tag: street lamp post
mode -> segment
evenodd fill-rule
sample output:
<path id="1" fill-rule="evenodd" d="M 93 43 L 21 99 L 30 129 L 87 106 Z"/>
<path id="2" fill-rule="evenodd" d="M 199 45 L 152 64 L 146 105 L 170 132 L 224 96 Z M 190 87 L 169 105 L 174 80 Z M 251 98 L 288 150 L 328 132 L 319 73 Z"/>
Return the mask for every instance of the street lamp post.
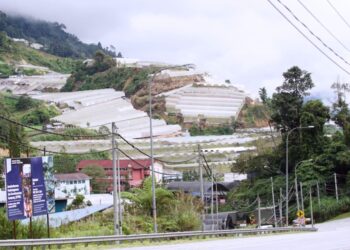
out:
<path id="1" fill-rule="evenodd" d="M 153 225 L 154 233 L 157 233 L 157 214 L 156 203 L 155 182 L 154 162 L 153 151 L 153 139 L 152 118 L 152 83 L 155 79 L 157 74 L 164 70 L 178 68 L 185 68 L 189 69 L 194 67 L 194 65 L 192 64 L 185 64 L 183 65 L 175 65 L 167 67 L 163 67 L 154 72 L 152 77 L 150 79 L 148 84 L 149 90 L 149 114 L 150 134 L 150 150 L 151 166 L 152 176 L 151 174 L 152 182 L 152 205 Z"/>
<path id="2" fill-rule="evenodd" d="M 288 131 L 287 130 L 286 143 L 286 224 L 287 228 L 289 223 L 288 221 L 289 203 L 289 190 L 288 179 L 289 175 L 288 170 L 289 166 L 288 165 L 288 142 L 289 136 L 294 130 L 299 129 L 305 129 L 314 128 L 314 126 L 308 126 L 306 127 L 296 127 Z"/>

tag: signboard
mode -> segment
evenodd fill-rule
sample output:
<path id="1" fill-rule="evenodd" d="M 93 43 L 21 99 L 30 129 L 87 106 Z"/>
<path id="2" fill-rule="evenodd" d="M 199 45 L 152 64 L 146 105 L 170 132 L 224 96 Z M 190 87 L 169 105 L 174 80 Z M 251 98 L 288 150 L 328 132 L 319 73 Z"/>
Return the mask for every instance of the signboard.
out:
<path id="1" fill-rule="evenodd" d="M 297 211 L 297 215 L 300 219 L 300 217 L 304 217 L 304 211 L 300 210 Z"/>
<path id="2" fill-rule="evenodd" d="M 9 158 L 5 160 L 7 205 L 7 214 L 9 220 L 14 220 L 23 219 L 34 216 L 45 214 L 47 213 L 46 191 L 43 172 L 43 162 L 41 157 L 35 157 L 33 158 L 17 158 L 13 159 Z"/>

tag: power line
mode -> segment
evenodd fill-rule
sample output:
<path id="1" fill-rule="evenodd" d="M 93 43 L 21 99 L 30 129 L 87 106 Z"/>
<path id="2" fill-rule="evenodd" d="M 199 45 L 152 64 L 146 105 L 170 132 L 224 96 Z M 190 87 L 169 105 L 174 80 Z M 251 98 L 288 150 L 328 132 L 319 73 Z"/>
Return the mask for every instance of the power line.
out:
<path id="1" fill-rule="evenodd" d="M 31 146 L 23 143 L 12 140 L 4 136 L 0 135 L 0 139 L 3 139 L 4 142 L 9 141 L 23 147 L 24 148 L 32 149 L 35 150 L 52 154 L 70 155 L 82 155 L 99 153 L 111 151 L 113 149 L 109 149 L 98 151 L 94 151 L 90 150 L 90 151 L 78 153 L 70 153 L 64 152 L 52 151 L 36 147 Z"/>
<path id="2" fill-rule="evenodd" d="M 319 47 L 306 35 L 290 20 L 289 19 L 286 15 L 271 2 L 271 0 L 267 0 L 277 12 L 279 12 L 297 31 L 306 39 L 322 54 L 327 58 L 333 63 L 346 73 L 349 75 L 350 75 L 350 72 L 343 67 L 328 55 Z"/>
<path id="3" fill-rule="evenodd" d="M 334 5 L 328 0 L 327 1 L 328 3 L 337 14 L 343 21 L 350 30 L 350 25 L 346 20 L 340 13 Z"/>
<path id="4" fill-rule="evenodd" d="M 66 137 L 73 138 L 100 138 L 108 136 L 110 136 L 112 133 L 96 135 L 72 135 L 53 132 L 52 132 L 32 127 L 8 118 L 4 116 L 0 115 L 0 119 L 2 119 L 15 125 L 27 128 L 46 134 L 51 134 L 53 135 Z M 124 141 L 133 148 L 140 152 L 142 154 L 150 158 L 151 156 L 140 149 L 133 144 L 131 143 L 121 135 L 119 134 L 115 134 L 117 135 Z M 153 158 L 156 160 L 163 163 L 176 164 L 181 163 L 185 163 L 193 160 L 196 157 L 192 157 L 192 158 L 181 161 L 168 161 L 162 160 L 158 158 Z"/>
<path id="5" fill-rule="evenodd" d="M 300 5 L 317 21 L 333 38 L 344 48 L 349 52 L 350 52 L 350 50 L 346 47 L 344 43 L 339 40 L 341 39 L 339 39 L 324 25 L 312 12 L 303 2 L 300 1 L 302 0 L 297 0 Z"/>
<path id="6" fill-rule="evenodd" d="M 321 44 L 329 50 L 337 57 L 340 59 L 346 64 L 350 66 L 350 63 L 341 56 L 334 50 L 329 46 L 317 35 L 303 22 L 302 22 L 290 8 L 280 0 L 276 0 L 294 17 L 295 21 L 296 20 L 303 26 L 308 30 L 311 35 L 321 42 Z"/>
<path id="7" fill-rule="evenodd" d="M 99 138 L 109 136 L 112 134 L 110 133 L 106 134 L 94 135 L 73 135 L 58 133 L 45 130 L 36 128 L 16 121 L 8 118 L 4 116 L 0 115 L 0 119 L 2 119 L 13 124 L 30 129 L 36 131 L 41 132 L 45 134 L 50 134 L 58 136 L 74 138 Z"/>
<path id="8" fill-rule="evenodd" d="M 170 174 L 156 171 L 146 167 L 140 163 L 136 160 L 131 157 L 122 150 L 120 148 L 116 149 L 119 151 L 123 154 L 129 159 L 135 163 L 140 166 L 144 169 L 150 170 L 152 172 L 164 175 L 173 176 L 178 176 L 178 174 Z"/>
<path id="9" fill-rule="evenodd" d="M 125 142 L 130 146 L 142 154 L 150 158 L 151 158 L 151 156 L 134 145 L 121 135 L 119 134 L 115 134 L 118 136 Z M 177 164 L 184 163 L 194 160 L 196 157 L 196 156 L 185 160 L 179 161 L 170 161 L 162 160 L 158 158 L 152 157 L 156 160 L 163 163 L 173 164 Z"/>
<path id="10" fill-rule="evenodd" d="M 36 150 L 44 152 L 53 154 L 72 155 L 82 155 L 98 153 L 107 152 L 112 150 L 113 149 L 108 149 L 100 151 L 92 151 L 81 153 L 69 153 L 53 151 L 48 150 L 39 148 L 24 144 L 25 143 L 16 142 L 13 140 L 12 140 L 0 135 L 0 139 L 8 140 L 16 144 L 24 147 L 25 148 Z M 118 149 L 119 151 L 132 161 L 136 163 L 138 165 L 145 169 L 152 171 L 153 170 L 151 170 L 132 158 L 122 150 L 120 149 Z M 166 175 L 178 176 L 178 174 L 171 174 L 154 171 L 154 172 L 159 174 Z"/>

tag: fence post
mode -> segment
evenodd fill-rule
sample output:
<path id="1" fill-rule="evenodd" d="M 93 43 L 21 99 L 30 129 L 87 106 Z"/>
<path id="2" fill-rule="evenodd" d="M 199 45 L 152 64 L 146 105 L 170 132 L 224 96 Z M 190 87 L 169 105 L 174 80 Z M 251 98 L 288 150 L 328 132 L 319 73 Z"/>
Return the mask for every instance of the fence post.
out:
<path id="1" fill-rule="evenodd" d="M 320 208 L 321 207 L 320 196 L 319 183 L 317 180 L 317 189 L 318 203 L 318 207 Z"/>
<path id="2" fill-rule="evenodd" d="M 261 203 L 260 205 L 260 199 L 259 194 L 257 198 L 258 204 L 258 228 L 261 228 L 261 212 L 260 207 Z"/>
<path id="3" fill-rule="evenodd" d="M 301 198 L 301 208 L 303 212 L 304 210 L 304 203 L 303 188 L 303 184 L 304 183 L 300 182 L 300 186 Z"/>
<path id="4" fill-rule="evenodd" d="M 283 211 L 282 207 L 283 205 L 283 201 L 282 188 L 280 188 L 280 195 L 279 206 L 280 222 L 281 228 L 283 225 Z"/>
<path id="5" fill-rule="evenodd" d="M 312 195 L 312 189 L 310 185 L 309 189 L 310 195 L 310 208 L 311 218 L 312 228 L 314 227 L 314 223 L 313 212 Z"/>
<path id="6" fill-rule="evenodd" d="M 335 172 L 334 174 L 335 188 L 336 196 L 337 204 L 339 201 L 338 193 L 337 180 L 337 176 Z"/>
<path id="7" fill-rule="evenodd" d="M 277 227 L 277 223 L 276 212 L 276 207 L 275 203 L 274 190 L 273 177 L 271 177 L 271 186 L 273 206 L 273 210 L 274 222 L 275 227 Z"/>

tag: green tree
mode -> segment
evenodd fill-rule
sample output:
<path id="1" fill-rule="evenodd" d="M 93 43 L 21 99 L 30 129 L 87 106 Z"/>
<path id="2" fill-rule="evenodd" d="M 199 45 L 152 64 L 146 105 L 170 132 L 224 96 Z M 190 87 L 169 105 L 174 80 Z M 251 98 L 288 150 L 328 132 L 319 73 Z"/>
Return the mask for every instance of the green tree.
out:
<path id="1" fill-rule="evenodd" d="M 100 166 L 96 165 L 88 165 L 81 171 L 93 179 L 90 180 L 91 183 L 92 191 L 95 193 L 105 193 L 107 189 L 108 185 L 108 183 L 100 179 L 106 178 L 106 174 L 104 170 Z"/>
<path id="2" fill-rule="evenodd" d="M 33 99 L 26 95 L 22 95 L 18 100 L 15 106 L 16 110 L 19 111 L 27 110 L 31 108 L 35 105 L 35 103 Z"/>
<path id="3" fill-rule="evenodd" d="M 287 71 L 283 73 L 284 81 L 282 85 L 276 88 L 277 93 L 274 93 L 272 99 L 272 120 L 277 128 L 283 131 L 287 131 L 300 125 L 300 118 L 303 101 L 305 96 L 309 95 L 308 91 L 314 86 L 311 78 L 311 74 L 306 71 L 302 70 L 296 66 L 294 66 Z"/>
<path id="4" fill-rule="evenodd" d="M 77 194 L 75 198 L 74 198 L 72 202 L 68 207 L 67 205 L 67 210 L 72 210 L 86 207 L 86 205 L 84 201 L 85 197 L 83 196 L 85 195 Z"/>
<path id="5" fill-rule="evenodd" d="M 114 59 L 110 56 L 99 50 L 99 51 L 96 52 L 93 58 L 94 59 L 94 63 L 92 69 L 93 69 L 93 73 L 102 72 L 107 70 L 111 68 L 116 66 L 116 63 Z"/>
<path id="6" fill-rule="evenodd" d="M 315 127 L 312 129 L 308 129 L 301 131 L 299 135 L 302 136 L 299 138 L 300 146 L 299 151 L 300 159 L 306 159 L 311 158 L 323 152 L 325 145 L 328 141 L 324 134 L 324 128 L 325 124 L 330 118 L 330 111 L 328 107 L 324 106 L 320 100 L 311 100 L 303 105 L 301 113 L 301 126 L 307 127 L 311 125 Z"/>
<path id="7" fill-rule="evenodd" d="M 285 156 L 285 149 L 287 132 L 302 125 L 314 125 L 312 124 L 301 124 L 302 118 L 302 111 L 304 99 L 310 93 L 308 92 L 314 85 L 311 78 L 311 74 L 295 66 L 283 73 L 284 80 L 281 86 L 276 88 L 277 92 L 273 94 L 271 102 L 271 120 L 275 127 L 282 132 L 282 143 L 279 149 L 279 154 L 283 163 Z M 309 132 L 309 131 L 294 130 L 294 132 L 289 135 L 289 154 L 290 152 L 289 166 L 293 166 L 298 162 L 304 159 L 300 153 L 301 151 L 301 142 L 302 134 Z"/>
<path id="8" fill-rule="evenodd" d="M 259 89 L 259 96 L 262 102 L 262 103 L 266 105 L 268 102 L 268 98 L 269 100 L 267 93 L 267 91 L 265 87 L 263 87 Z"/>
<path id="9" fill-rule="evenodd" d="M 345 96 L 346 92 L 348 92 L 350 88 L 348 84 L 342 84 L 338 82 L 337 82 L 332 85 L 332 89 L 334 89 L 337 96 L 337 97 L 336 101 L 332 104 L 332 118 L 338 126 L 340 126 L 343 130 L 345 143 L 349 146 L 350 146 L 350 111 L 348 105 L 345 100 Z"/>

